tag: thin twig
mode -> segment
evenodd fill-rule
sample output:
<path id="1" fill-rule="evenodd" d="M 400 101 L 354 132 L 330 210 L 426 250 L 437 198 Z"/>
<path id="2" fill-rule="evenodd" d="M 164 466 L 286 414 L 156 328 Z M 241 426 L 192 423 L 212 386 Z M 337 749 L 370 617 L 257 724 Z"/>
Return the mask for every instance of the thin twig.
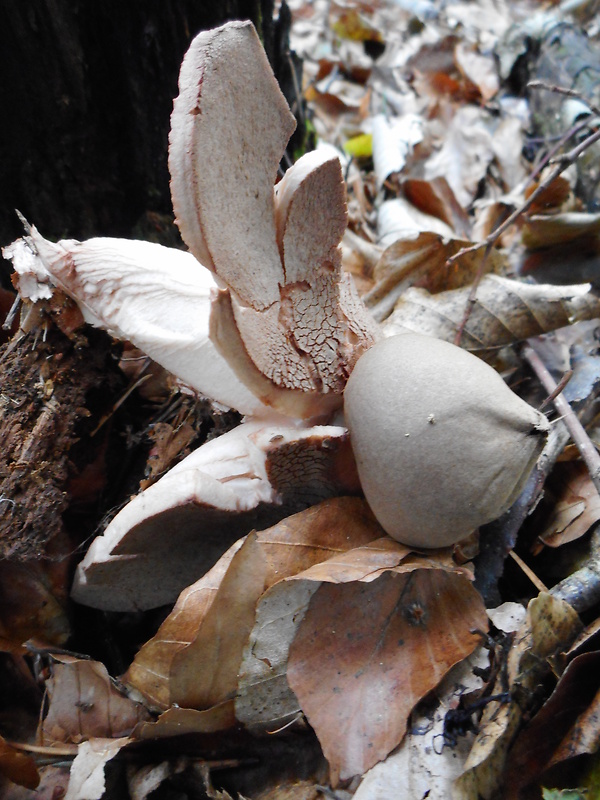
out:
<path id="1" fill-rule="evenodd" d="M 2 330 L 7 331 L 11 329 L 13 322 L 22 300 L 20 295 L 16 295 L 15 299 L 2 325 Z"/>
<path id="2" fill-rule="evenodd" d="M 467 301 L 464 314 L 455 336 L 455 345 L 460 346 L 461 339 L 466 325 L 471 314 L 476 301 L 477 291 L 485 271 L 485 265 L 494 245 L 490 243 L 486 247 L 482 260 L 472 284 Z"/>
<path id="3" fill-rule="evenodd" d="M 130 385 L 113 405 L 109 412 L 104 415 L 94 430 L 90 434 L 90 438 L 95 436 L 103 426 L 111 417 L 132 393 L 135 390 L 152 377 L 149 373 L 140 377 Z M 148 359 L 148 364 L 142 369 L 147 369 L 150 359 Z"/>
<path id="4" fill-rule="evenodd" d="M 545 155 L 536 166 L 534 170 L 529 175 L 524 185 L 525 189 L 535 182 L 542 171 L 552 160 L 562 147 L 574 136 L 582 130 L 590 126 L 593 117 L 583 120 L 572 127 L 556 141 L 554 145 Z"/>
<path id="5" fill-rule="evenodd" d="M 589 136 L 581 143 L 562 156 L 553 159 L 550 163 L 554 163 L 554 167 L 542 182 L 541 181 L 533 192 L 512 214 L 482 241 L 460 250 L 454 255 L 448 258 L 446 262 L 446 268 L 450 266 L 465 255 L 479 250 L 483 248 L 490 249 L 508 228 L 512 226 L 535 202 L 549 187 L 559 175 L 567 169 L 587 149 L 600 140 L 600 129 Z M 469 319 L 474 303 L 475 297 L 470 295 L 459 329 L 459 333 L 463 331 Z M 483 274 L 483 269 L 481 265 L 478 272 L 479 282 Z M 458 334 L 456 344 L 461 344 Z"/>
<path id="6" fill-rule="evenodd" d="M 600 117 L 600 108 L 594 104 L 580 92 L 574 89 L 546 83 L 538 80 L 528 82 L 527 88 L 534 89 L 542 89 L 553 93 L 565 95 L 582 101 L 595 115 Z"/>
<path id="7" fill-rule="evenodd" d="M 6 739 L 6 743 L 16 750 L 38 756 L 45 756 L 52 758 L 59 756 L 63 758 L 75 758 L 79 751 L 79 744 L 60 744 L 44 746 L 10 740 Z M 242 758 L 214 759 L 204 759 L 200 757 L 192 757 L 192 760 L 206 765 L 209 770 L 213 771 L 238 768 L 242 766 L 255 766 L 258 760 L 252 757 Z M 117 759 L 125 758 L 130 760 L 134 754 L 124 744 L 120 752 L 115 755 Z M 130 744 L 135 744 L 142 740 L 130 739 Z"/>
<path id="8" fill-rule="evenodd" d="M 509 554 L 522 571 L 536 588 L 541 592 L 548 592 L 548 588 L 539 578 L 535 573 L 514 550 L 511 550 Z"/>
<path id="9" fill-rule="evenodd" d="M 600 525 L 597 524 L 590 540 L 590 555 L 585 566 L 568 576 L 553 587 L 550 593 L 554 596 L 569 603 L 579 614 L 595 606 L 600 600 Z"/>
<path id="10" fill-rule="evenodd" d="M 558 394 L 553 398 L 553 403 L 560 415 L 583 459 L 596 489 L 600 495 L 600 456 L 581 423 L 568 402 L 562 394 Z M 531 342 L 523 347 L 522 355 L 529 364 L 544 387 L 549 394 L 554 394 L 558 386 Z"/>
<path id="11" fill-rule="evenodd" d="M 483 240 L 461 250 L 449 257 L 446 263 L 449 266 L 465 255 L 494 244 L 502 234 L 524 214 L 535 202 L 538 198 L 567 167 L 571 164 L 588 148 L 600 140 L 600 129 L 589 136 L 581 143 L 555 161 L 555 167 L 538 186 L 530 196 L 502 223 Z"/>
<path id="12" fill-rule="evenodd" d="M 555 388 L 541 404 L 538 410 L 541 411 L 548 405 L 555 400 L 555 399 L 564 389 L 572 377 L 575 370 L 571 369 L 564 373 L 561 379 Z"/>

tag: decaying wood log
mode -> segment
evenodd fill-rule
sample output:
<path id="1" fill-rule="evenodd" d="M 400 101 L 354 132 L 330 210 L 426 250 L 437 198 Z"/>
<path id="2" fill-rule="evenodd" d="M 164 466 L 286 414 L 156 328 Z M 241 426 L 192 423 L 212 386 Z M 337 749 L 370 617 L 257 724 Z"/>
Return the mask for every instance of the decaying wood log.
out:
<path id="1" fill-rule="evenodd" d="M 0 558 L 23 561 L 43 557 L 46 544 L 63 530 L 62 514 L 69 504 L 68 483 L 92 459 L 97 447 L 81 448 L 74 460 L 73 449 L 79 438 L 93 431 L 102 415 L 110 408 L 123 378 L 118 370 L 110 338 L 105 334 L 91 329 L 69 335 L 61 331 L 45 314 L 30 332 L 15 338 L 0 349 L 0 515 Z M 94 394 L 93 411 L 89 406 L 89 393 L 102 389 Z"/>

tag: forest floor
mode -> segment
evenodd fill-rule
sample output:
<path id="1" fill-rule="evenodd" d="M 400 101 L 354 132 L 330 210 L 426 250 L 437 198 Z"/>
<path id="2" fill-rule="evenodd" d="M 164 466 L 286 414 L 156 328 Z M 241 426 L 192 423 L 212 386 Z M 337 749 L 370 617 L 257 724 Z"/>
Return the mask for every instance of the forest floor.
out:
<path id="1" fill-rule="evenodd" d="M 385 535 L 363 498 L 342 418 L 332 412 L 316 427 L 285 411 L 267 419 L 243 406 L 260 382 L 244 382 L 243 401 L 232 409 L 185 388 L 180 365 L 169 371 L 148 357 L 140 338 L 167 348 L 175 364 L 188 302 L 158 269 L 138 281 L 129 262 L 107 254 L 91 280 L 77 244 L 66 242 L 48 258 L 31 228 L 13 257 L 20 307 L 13 292 L 0 292 L 5 321 L 0 357 L 0 792 L 2 800 L 147 800 L 244 797 L 254 800 L 436 799 L 575 800 L 600 796 L 600 569 L 599 342 L 600 164 L 599 19 L 593 3 L 396 0 L 291 0 L 291 46 L 304 64 L 293 113 L 305 123 L 310 145 L 340 160 L 347 191 L 347 229 L 341 240 L 341 265 L 354 282 L 374 326 L 385 336 L 413 331 L 459 345 L 490 364 L 512 389 L 550 421 L 548 439 L 519 497 L 500 518 L 457 536 L 457 544 L 433 550 L 410 547 Z M 460 428 L 454 476 L 474 449 L 492 447 L 490 475 L 514 469 L 498 447 L 500 421 L 494 416 L 484 441 L 472 443 L 468 418 Z M 315 232 L 336 201 L 317 186 L 304 208 Z M 420 505 L 442 506 L 443 479 L 425 479 L 417 492 Z M 130 319 L 160 305 L 160 335 L 140 333 Z M 198 326 L 208 340 L 209 291 L 197 286 Z M 116 311 L 97 299 L 112 280 Z M 222 295 L 237 288 L 216 267 Z M 405 424 L 402 407 L 385 424 Z"/>

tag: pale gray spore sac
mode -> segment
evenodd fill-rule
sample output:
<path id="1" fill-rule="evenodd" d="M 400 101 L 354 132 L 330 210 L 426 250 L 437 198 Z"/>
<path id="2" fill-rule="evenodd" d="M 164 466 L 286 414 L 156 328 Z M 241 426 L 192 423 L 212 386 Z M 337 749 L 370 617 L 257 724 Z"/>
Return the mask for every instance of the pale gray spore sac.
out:
<path id="1" fill-rule="evenodd" d="M 509 508 L 521 491 L 545 443 L 548 426 L 547 418 L 511 391 L 494 369 L 463 349 L 434 338 L 415 334 L 402 334 L 379 341 L 359 359 L 346 388 L 344 408 L 363 491 L 377 519 L 390 536 L 407 545 L 424 548 L 444 547 L 459 541 L 481 525 L 496 518 Z"/>

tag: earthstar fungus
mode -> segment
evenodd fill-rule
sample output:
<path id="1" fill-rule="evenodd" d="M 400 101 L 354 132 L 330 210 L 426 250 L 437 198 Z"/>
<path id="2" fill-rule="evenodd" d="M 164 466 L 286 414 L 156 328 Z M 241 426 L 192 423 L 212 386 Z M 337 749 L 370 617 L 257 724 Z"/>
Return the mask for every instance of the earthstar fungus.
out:
<path id="1" fill-rule="evenodd" d="M 203 550 L 219 555 L 210 527 L 229 531 L 220 552 L 236 537 L 331 495 L 359 491 L 344 427 L 309 426 L 329 419 L 341 407 L 345 383 L 357 359 L 381 334 L 360 301 L 349 276 L 342 274 L 340 242 L 347 224 L 345 190 L 339 159 L 316 152 L 302 157 L 274 189 L 278 166 L 296 123 L 273 75 L 253 25 L 235 22 L 198 34 L 185 57 L 180 76 L 180 93 L 174 104 L 169 155 L 173 204 L 181 232 L 191 254 L 144 242 L 104 239 L 49 243 L 31 226 L 26 237 L 5 249 L 14 265 L 21 294 L 33 300 L 48 298 L 56 285 L 77 302 L 86 321 L 136 345 L 190 388 L 255 420 L 203 447 L 125 507 L 94 542 L 77 572 L 73 593 L 79 602 L 112 609 L 145 608 L 175 600 L 180 590 L 210 566 Z M 167 559 L 161 534 L 169 525 L 172 555 L 179 547 L 178 566 Z"/>
<path id="2" fill-rule="evenodd" d="M 188 253 L 144 242 L 104 239 L 49 243 L 31 226 L 27 236 L 4 249 L 14 265 L 21 294 L 33 301 L 48 298 L 56 285 L 77 302 L 86 321 L 136 345 L 193 390 L 247 415 L 240 428 L 204 445 L 128 504 L 93 543 L 77 571 L 72 595 L 78 602 L 112 610 L 142 609 L 174 601 L 181 590 L 209 568 L 234 539 L 328 497 L 360 492 L 345 427 L 327 424 L 341 407 L 349 375 L 346 412 L 365 495 L 387 533 L 410 546 L 437 547 L 452 543 L 501 513 L 514 497 L 541 446 L 546 420 L 511 393 L 497 374 L 473 356 L 433 339 L 408 335 L 381 342 L 381 330 L 360 301 L 350 277 L 342 273 L 340 244 L 348 220 L 340 160 L 317 151 L 301 157 L 274 188 L 279 163 L 295 124 L 251 23 L 234 22 L 197 35 L 184 59 L 172 119 L 169 158 L 173 206 Z M 379 401 L 391 393 L 403 399 L 401 406 L 382 406 Z M 474 436 L 467 459 L 460 452 L 465 434 Z"/>

